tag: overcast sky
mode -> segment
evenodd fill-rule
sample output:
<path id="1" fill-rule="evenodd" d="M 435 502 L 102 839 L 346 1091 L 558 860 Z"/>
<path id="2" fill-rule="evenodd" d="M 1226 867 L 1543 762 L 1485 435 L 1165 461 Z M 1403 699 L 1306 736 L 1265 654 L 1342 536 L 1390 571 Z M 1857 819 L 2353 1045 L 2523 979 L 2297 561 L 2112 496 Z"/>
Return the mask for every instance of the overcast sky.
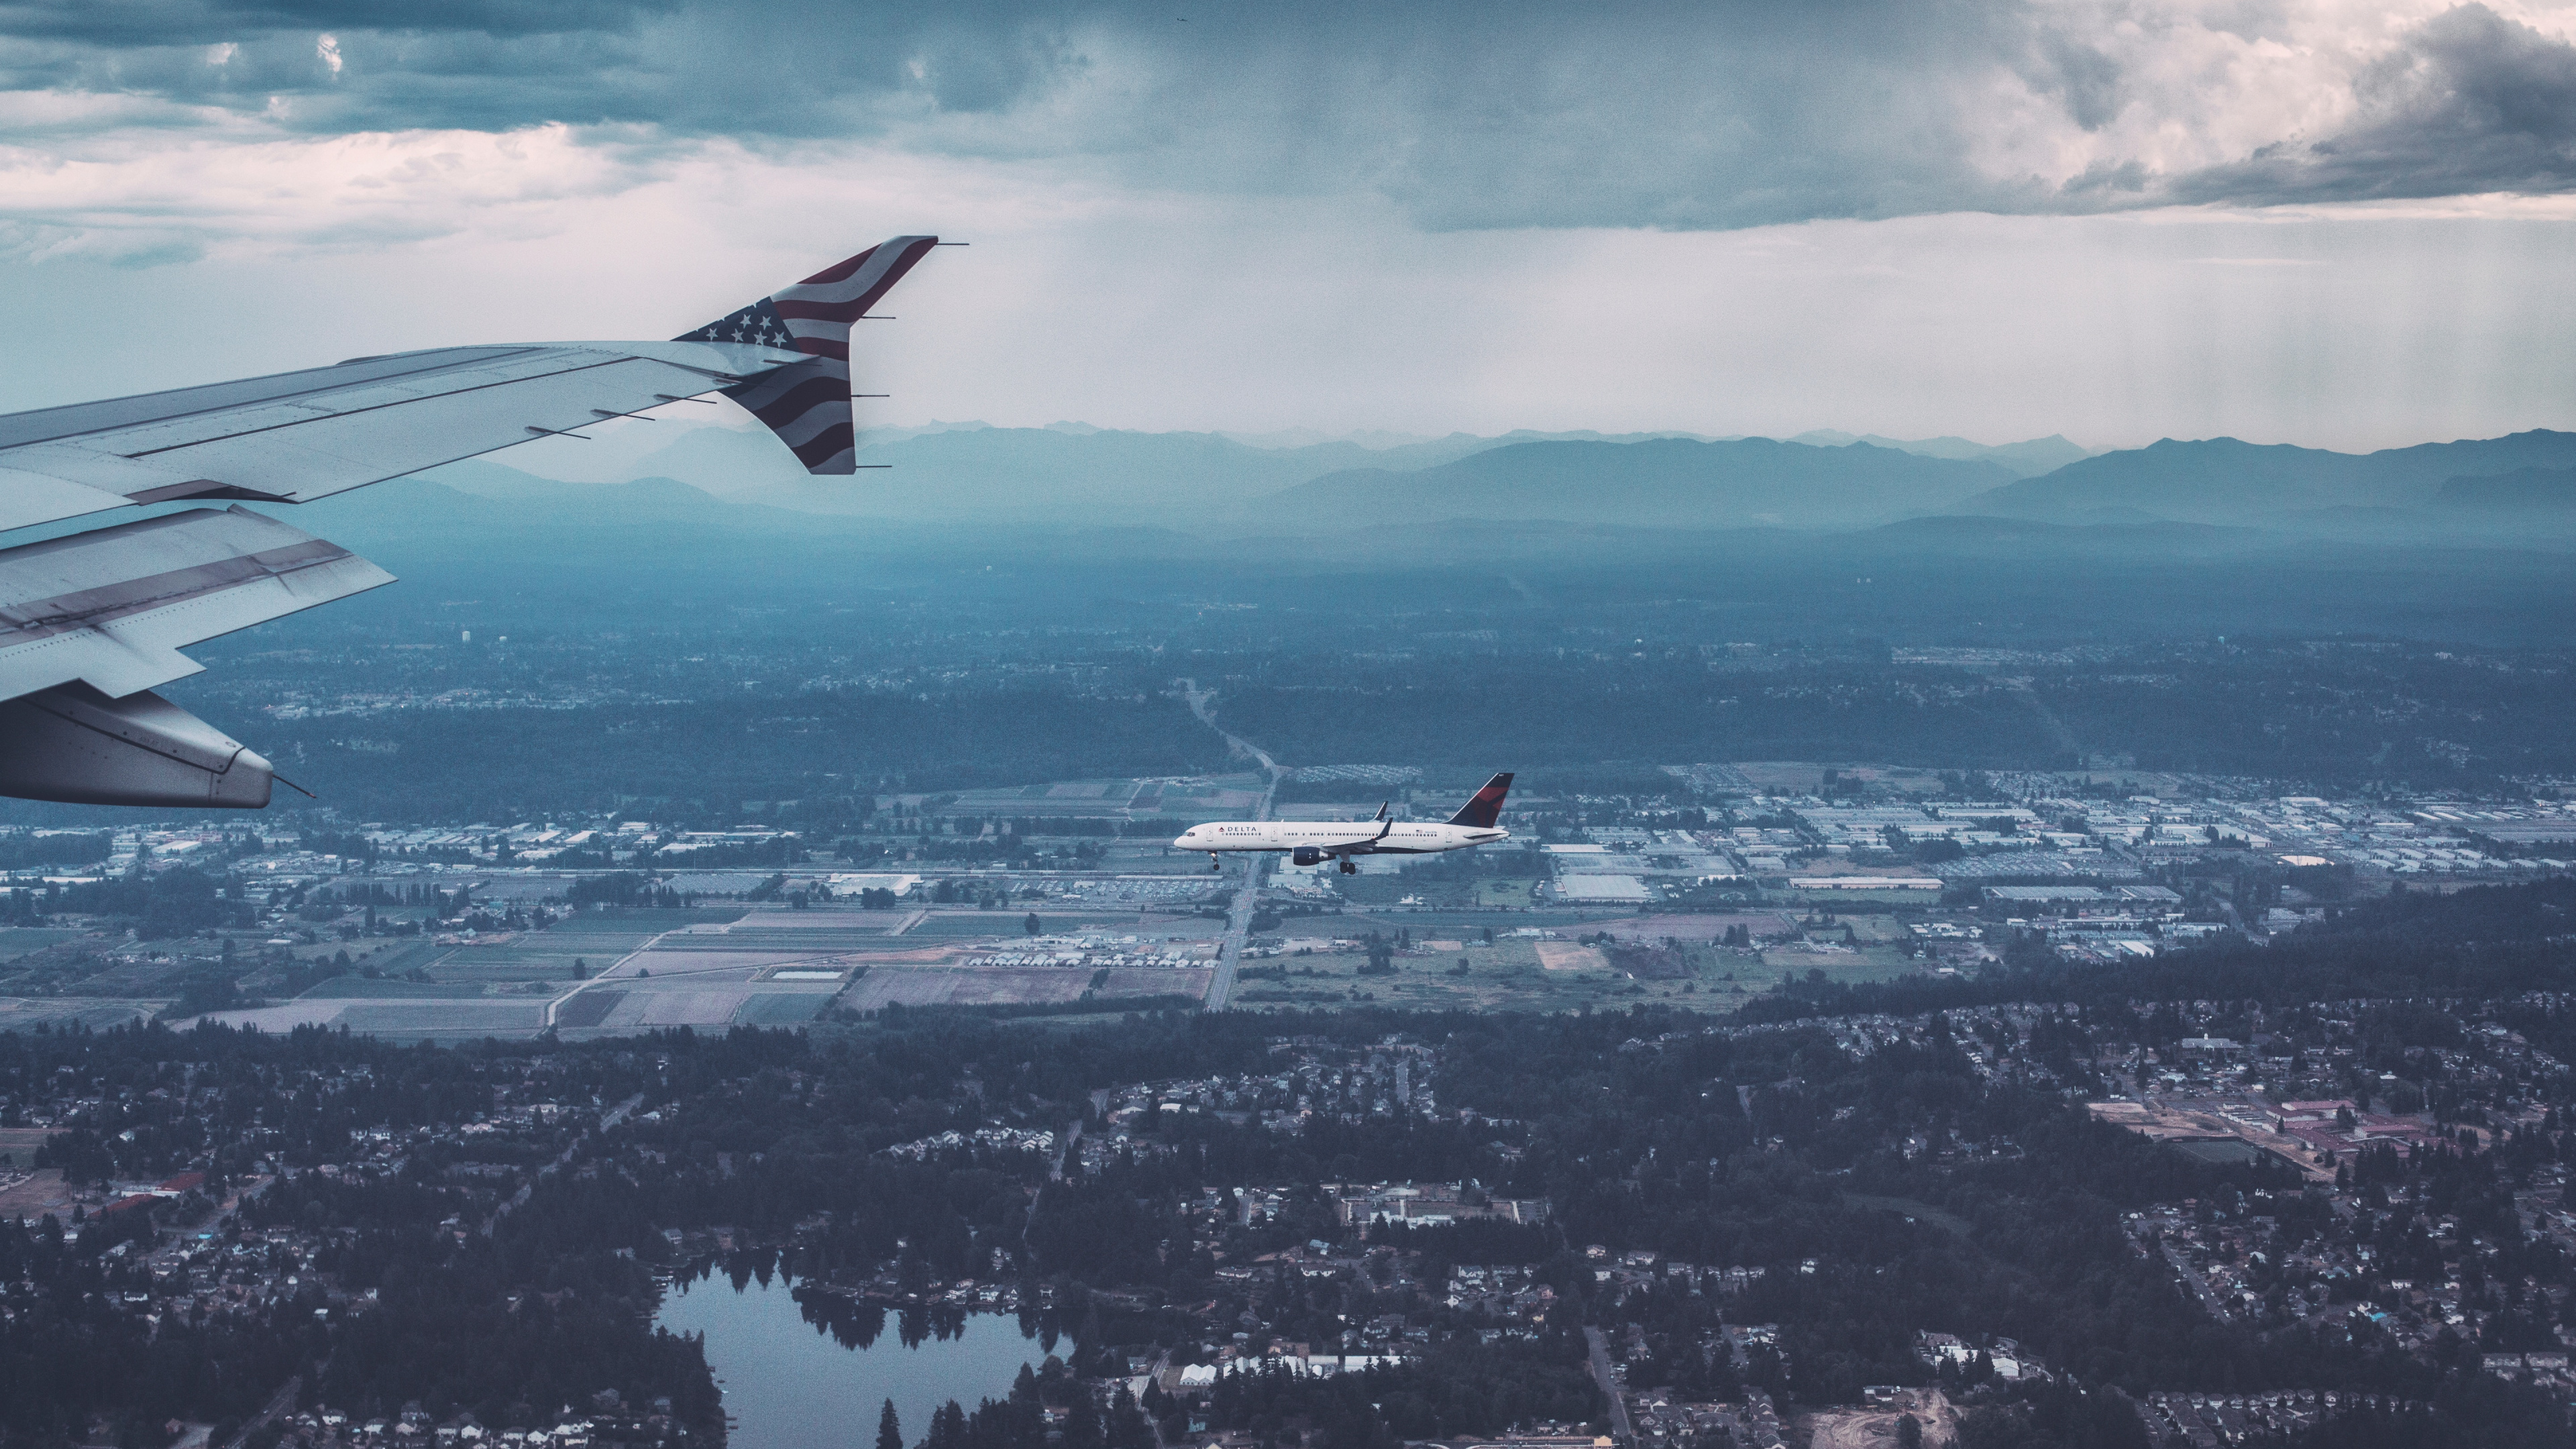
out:
<path id="1" fill-rule="evenodd" d="M 0 6 L 0 304 L 14 323 L 0 366 L 1 410 L 451 342 L 675 335 L 887 235 L 926 231 L 974 243 L 924 262 L 862 338 L 882 420 L 1265 430 L 1664 429 L 1784 435 L 1815 427 L 2001 441 L 2060 432 L 2095 447 L 2217 435 L 2355 448 L 2576 424 L 2576 45 L 2569 6 L 2279 0 L 1528 5 L 903 5 L 677 0 L 50 0 Z"/>

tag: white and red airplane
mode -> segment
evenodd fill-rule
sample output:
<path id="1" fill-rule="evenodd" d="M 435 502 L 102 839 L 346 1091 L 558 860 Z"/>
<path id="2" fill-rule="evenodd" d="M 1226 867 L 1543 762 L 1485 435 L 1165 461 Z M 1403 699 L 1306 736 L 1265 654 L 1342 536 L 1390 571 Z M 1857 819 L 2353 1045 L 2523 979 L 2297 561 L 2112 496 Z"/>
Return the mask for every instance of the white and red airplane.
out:
<path id="1" fill-rule="evenodd" d="M 1445 824 L 1393 822 L 1385 805 L 1370 822 L 1214 822 L 1193 826 L 1171 842 L 1175 848 L 1209 852 L 1213 868 L 1220 869 L 1223 852 L 1288 852 L 1294 864 L 1306 867 L 1337 859 L 1342 873 L 1357 873 L 1351 857 L 1363 854 L 1410 854 L 1446 852 L 1501 841 L 1510 837 L 1496 822 L 1514 775 L 1498 772 Z"/>

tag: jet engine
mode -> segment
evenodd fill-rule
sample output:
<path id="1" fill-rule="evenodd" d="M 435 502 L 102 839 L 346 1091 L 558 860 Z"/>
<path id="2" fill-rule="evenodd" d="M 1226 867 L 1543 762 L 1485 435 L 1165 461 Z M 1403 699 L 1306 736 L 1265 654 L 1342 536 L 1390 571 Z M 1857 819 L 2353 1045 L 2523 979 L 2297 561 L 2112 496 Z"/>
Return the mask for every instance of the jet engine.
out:
<path id="1" fill-rule="evenodd" d="M 0 792 L 24 798 L 89 804 L 262 809 L 269 802 L 273 772 L 268 761 L 187 712 L 145 690 L 114 700 L 85 684 L 72 682 L 0 703 Z"/>
<path id="2" fill-rule="evenodd" d="M 1295 847 L 1291 857 L 1293 864 L 1303 867 L 1320 864 L 1324 859 L 1323 851 L 1315 847 Z"/>

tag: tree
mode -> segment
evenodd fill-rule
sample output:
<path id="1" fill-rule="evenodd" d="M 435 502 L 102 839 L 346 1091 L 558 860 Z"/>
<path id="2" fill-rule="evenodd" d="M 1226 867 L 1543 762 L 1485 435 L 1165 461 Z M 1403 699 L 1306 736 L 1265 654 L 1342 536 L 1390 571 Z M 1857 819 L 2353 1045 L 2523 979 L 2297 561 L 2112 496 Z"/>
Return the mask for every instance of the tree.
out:
<path id="1" fill-rule="evenodd" d="M 1035 912 L 1031 912 L 1026 917 L 1023 923 L 1024 933 L 1030 936 L 1035 936 L 1042 933 L 1042 924 L 1040 918 Z"/>
<path id="2" fill-rule="evenodd" d="M 890 1397 L 883 1402 L 876 1438 L 875 1449 L 905 1449 L 896 1409 Z"/>
<path id="3" fill-rule="evenodd" d="M 929 1430 L 922 1449 L 967 1449 L 966 1417 L 961 1405 L 953 1398 L 933 1413 Z"/>
<path id="4" fill-rule="evenodd" d="M 1065 1449 L 1106 1449 L 1105 1427 L 1089 1385 L 1077 1383 L 1064 1432 Z"/>
<path id="5" fill-rule="evenodd" d="M 1154 1449 L 1155 1441 L 1152 1428 L 1143 1409 L 1125 1384 L 1121 1382 L 1113 1395 L 1106 1428 L 1108 1449 Z"/>

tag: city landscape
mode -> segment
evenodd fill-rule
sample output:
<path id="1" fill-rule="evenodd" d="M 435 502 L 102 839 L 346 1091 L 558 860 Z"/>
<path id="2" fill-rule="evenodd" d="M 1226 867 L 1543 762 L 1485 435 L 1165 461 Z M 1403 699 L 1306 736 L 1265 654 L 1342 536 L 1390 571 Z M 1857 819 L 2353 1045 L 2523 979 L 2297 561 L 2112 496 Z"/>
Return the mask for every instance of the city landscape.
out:
<path id="1" fill-rule="evenodd" d="M 782 1274 L 804 1318 L 865 1352 L 886 1327 L 933 1347 L 973 1313 L 1013 1315 L 1062 1359 L 932 1438 L 961 1445 L 1458 1441 L 1655 1446 L 2064 1442 L 2210 1445 L 2356 1432 L 2554 1435 L 2576 1390 L 2561 1112 L 2576 1094 L 2563 958 L 2576 808 L 2553 779 L 2506 792 L 2310 794 L 2285 782 L 2119 766 L 2055 772 L 1775 761 L 1626 768 L 1628 790 L 1533 784 L 1510 797 L 1507 843 L 1460 856 L 1212 869 L 1169 841 L 1197 819 L 1445 814 L 1436 767 L 1239 767 L 1228 771 L 877 795 L 821 832 L 738 818 L 705 830 L 628 811 L 446 826 L 322 818 L 13 827 L 0 942 L 13 1291 L 4 1326 L 24 1358 L 129 1340 L 152 1361 L 15 1399 L 16 1430 L 150 1443 L 135 1410 L 224 1444 L 674 1443 L 722 1438 L 721 1344 L 651 1332 L 658 1283 Z M 497 1313 L 510 1355 L 423 1357 L 422 1325 Z M 1225 718 L 1190 681 L 1172 702 Z"/>
<path id="2" fill-rule="evenodd" d="M 0 1449 L 2576 1449 L 2576 288 L 2576 10 L 2554 0 L 1528 6 L 728 5 L 711 0 L 15 0 L 0 9 L 0 660 Z"/>

